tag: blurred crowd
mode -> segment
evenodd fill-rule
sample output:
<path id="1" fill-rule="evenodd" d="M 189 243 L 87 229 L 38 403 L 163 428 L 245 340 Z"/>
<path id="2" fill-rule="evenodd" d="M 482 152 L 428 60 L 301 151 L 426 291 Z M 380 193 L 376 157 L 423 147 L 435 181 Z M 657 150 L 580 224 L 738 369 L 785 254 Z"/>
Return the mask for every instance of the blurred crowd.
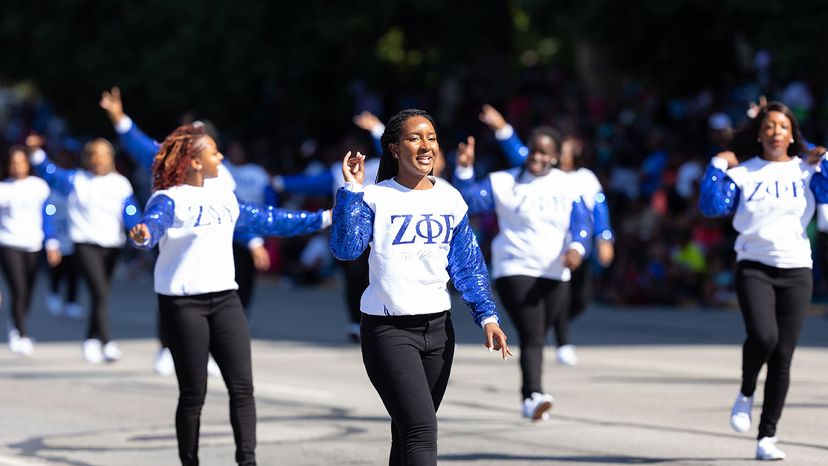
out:
<path id="1" fill-rule="evenodd" d="M 766 51 L 757 52 L 752 71 L 722 87 L 698 89 L 685 95 L 662 95 L 632 79 L 623 80 L 619 92 L 605 98 L 587 91 L 577 78 L 560 68 L 528 69 L 521 76 L 519 89 L 509 98 L 486 100 L 485 93 L 449 77 L 429 95 L 400 95 L 391 103 L 357 83 L 352 89 L 354 115 L 367 110 L 381 118 L 407 106 L 419 106 L 432 112 L 437 119 L 441 147 L 448 164 L 443 176 L 452 177 L 456 144 L 471 135 L 478 139 L 477 177 L 507 166 L 493 133 L 478 118 L 483 104 L 493 104 L 524 141 L 535 126 L 548 125 L 578 140 L 582 160 L 599 178 L 607 196 L 615 238 L 615 260 L 608 268 L 594 267 L 595 299 L 609 304 L 719 306 L 735 305 L 733 241 L 736 237 L 728 219 L 705 219 L 697 208 L 698 183 L 710 158 L 727 145 L 735 129 L 747 120 L 746 110 L 762 96 L 784 102 L 795 111 L 807 141 L 819 145 L 826 145 L 828 96 L 802 77 L 776 78 L 771 71 L 771 57 Z M 315 138 L 311 127 L 290 146 L 267 135 L 242 140 L 222 136 L 219 141 L 228 162 L 236 164 L 255 163 L 272 175 L 304 174 L 312 176 L 330 169 L 348 149 L 376 156 L 371 133 L 354 124 L 352 132 Z M 103 136 L 117 143 L 116 134 L 76 135 L 71 124 L 54 111 L 47 100 L 26 84 L 0 86 L 0 135 L 5 146 L 22 143 L 32 131 L 45 136 L 50 155 L 65 168 L 77 167 L 79 153 L 86 139 Z M 268 272 L 299 286 L 323 285 L 338 274 L 324 233 L 313 237 L 267 239 L 265 245 L 271 258 Z M 285 207 L 312 210 L 331 207 L 333 196 L 277 192 L 271 188 L 267 201 Z M 148 199 L 150 184 L 146 174 L 125 156 L 118 156 L 117 169 L 131 180 L 140 203 Z M 135 251 L 127 251 L 129 273 L 150 273 L 151 259 Z M 496 221 L 482 216 L 474 223 L 483 247 L 495 235 Z M 815 293 L 818 299 L 828 293 L 823 264 L 815 260 Z M 810 231 L 816 257 L 823 251 L 816 243 L 818 231 L 815 220 Z M 123 96 L 127 107 L 141 104 Z M 89 111 L 102 111 L 92 100 Z M 158 141 L 166 134 L 151 134 Z M 193 120 L 188 113 L 181 120 Z"/>

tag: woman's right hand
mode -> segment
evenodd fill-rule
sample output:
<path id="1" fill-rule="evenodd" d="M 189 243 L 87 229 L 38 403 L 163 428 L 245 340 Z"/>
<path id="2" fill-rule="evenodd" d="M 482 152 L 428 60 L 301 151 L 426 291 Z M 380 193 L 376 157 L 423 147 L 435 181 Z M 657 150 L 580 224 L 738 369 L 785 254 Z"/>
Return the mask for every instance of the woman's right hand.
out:
<path id="1" fill-rule="evenodd" d="M 117 124 L 124 115 L 123 105 L 120 90 L 116 85 L 109 91 L 102 91 L 101 98 L 99 101 L 99 105 L 106 113 L 113 124 Z"/>
<path id="2" fill-rule="evenodd" d="M 730 151 L 724 151 L 716 154 L 715 156 L 726 160 L 728 164 L 728 168 L 732 168 L 740 164 L 734 152 Z"/>
<path id="3" fill-rule="evenodd" d="M 144 245 L 149 243 L 151 236 L 148 227 L 144 223 L 135 225 L 129 232 L 130 239 L 138 245 Z"/>
<path id="4" fill-rule="evenodd" d="M 480 121 L 486 124 L 493 131 L 497 131 L 507 126 L 508 124 L 502 114 L 489 104 L 485 104 L 482 108 L 482 112 L 479 116 Z"/>
<path id="5" fill-rule="evenodd" d="M 456 154 L 457 165 L 463 167 L 471 167 L 474 165 L 475 157 L 475 138 L 472 136 L 468 136 L 466 143 L 462 142 L 458 144 L 457 155 Z"/>
<path id="6" fill-rule="evenodd" d="M 365 156 L 358 152 L 352 156 L 352 152 L 350 150 L 345 156 L 343 160 L 342 169 L 343 176 L 346 182 L 362 184 L 364 183 L 365 169 Z"/>

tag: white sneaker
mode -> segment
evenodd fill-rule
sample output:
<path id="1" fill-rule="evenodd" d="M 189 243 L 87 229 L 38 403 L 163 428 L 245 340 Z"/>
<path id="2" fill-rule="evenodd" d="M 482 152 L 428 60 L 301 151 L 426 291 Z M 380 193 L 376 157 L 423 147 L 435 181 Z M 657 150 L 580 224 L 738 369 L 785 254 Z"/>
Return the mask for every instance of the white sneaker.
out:
<path id="1" fill-rule="evenodd" d="M 786 458 L 786 454 L 776 446 L 777 438 L 775 437 L 763 437 L 758 442 L 756 452 L 756 460 L 782 460 Z"/>
<path id="2" fill-rule="evenodd" d="M 46 308 L 50 315 L 58 316 L 62 313 L 63 307 L 63 302 L 59 295 L 52 293 L 48 293 L 45 297 Z"/>
<path id="3" fill-rule="evenodd" d="M 64 311 L 65 315 L 71 318 L 76 319 L 82 319 L 84 315 L 83 308 L 79 304 L 74 302 L 70 302 L 65 304 Z"/>
<path id="4" fill-rule="evenodd" d="M 575 348 L 572 344 L 569 344 L 558 347 L 556 353 L 556 357 L 558 364 L 568 366 L 575 366 L 578 364 L 578 360 L 577 356 L 575 352 Z"/>
<path id="5" fill-rule="evenodd" d="M 102 353 L 103 359 L 107 362 L 114 362 L 119 360 L 122 358 L 123 354 L 116 342 L 110 341 L 103 345 L 102 349 Z"/>
<path id="6" fill-rule="evenodd" d="M 737 432 L 743 433 L 748 431 L 751 426 L 751 412 L 753 405 L 753 396 L 747 397 L 740 393 L 739 393 L 734 402 L 731 413 L 730 422 L 731 427 Z"/>
<path id="7" fill-rule="evenodd" d="M 212 356 L 213 355 L 209 355 L 208 363 L 207 368 L 208 375 L 220 378 L 222 376 L 221 371 L 219 367 Z"/>
<path id="8" fill-rule="evenodd" d="M 10 351 L 15 354 L 18 354 L 19 348 L 19 343 L 21 338 L 19 332 L 16 328 L 9 328 L 8 333 L 8 343 Z"/>
<path id="9" fill-rule="evenodd" d="M 534 421 L 543 420 L 547 420 L 549 416 L 548 411 L 553 407 L 553 399 L 552 395 L 533 392 L 530 398 L 526 398 L 523 403 L 523 409 L 522 411 L 523 417 L 529 418 Z"/>
<path id="10" fill-rule="evenodd" d="M 167 376 L 172 374 L 175 370 L 174 366 L 174 362 L 169 349 L 165 347 L 160 348 L 155 357 L 154 364 L 154 370 L 157 374 Z"/>
<path id="11" fill-rule="evenodd" d="M 17 349 L 16 354 L 27 357 L 29 357 L 33 354 L 34 346 L 33 340 L 29 337 L 20 337 L 17 343 Z"/>
<path id="12" fill-rule="evenodd" d="M 102 351 L 102 346 L 100 340 L 94 339 L 88 339 L 83 341 L 82 346 L 82 351 L 84 359 L 88 362 L 94 364 L 98 364 L 102 362 L 104 358 Z"/>

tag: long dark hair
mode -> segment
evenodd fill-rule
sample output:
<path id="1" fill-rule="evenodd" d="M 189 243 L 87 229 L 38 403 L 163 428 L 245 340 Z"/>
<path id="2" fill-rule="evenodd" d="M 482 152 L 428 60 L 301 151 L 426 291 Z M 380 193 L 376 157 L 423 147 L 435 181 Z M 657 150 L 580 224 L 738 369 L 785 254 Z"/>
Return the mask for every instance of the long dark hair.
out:
<path id="1" fill-rule="evenodd" d="M 380 140 L 382 148 L 382 153 L 375 183 L 379 183 L 397 175 L 399 168 L 397 159 L 392 154 L 389 145 L 400 141 L 400 132 L 403 125 L 409 118 L 419 116 L 428 120 L 437 133 L 437 128 L 434 120 L 426 111 L 418 109 L 405 109 L 390 118 L 382 135 Z"/>
<path id="2" fill-rule="evenodd" d="M 796 118 L 792 111 L 783 103 L 776 101 L 772 101 L 762 108 L 754 119 L 741 127 L 736 132 L 729 148 L 736 154 L 737 158 L 741 161 L 757 156 L 761 156 L 763 152 L 763 147 L 761 142 L 757 141 L 763 123 L 769 112 L 776 111 L 785 115 L 791 121 L 791 132 L 794 142 L 790 144 L 787 150 L 787 154 L 791 157 L 806 153 L 807 149 L 803 138 L 800 132 L 800 127 Z"/>

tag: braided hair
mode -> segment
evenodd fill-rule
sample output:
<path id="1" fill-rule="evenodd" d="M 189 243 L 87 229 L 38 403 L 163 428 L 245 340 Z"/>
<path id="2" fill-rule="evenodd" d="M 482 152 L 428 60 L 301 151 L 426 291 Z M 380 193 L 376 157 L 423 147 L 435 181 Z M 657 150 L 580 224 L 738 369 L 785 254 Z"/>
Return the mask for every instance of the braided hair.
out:
<path id="1" fill-rule="evenodd" d="M 152 190 L 156 191 L 165 189 L 182 184 L 185 179 L 190 161 L 198 155 L 204 148 L 204 138 L 209 137 L 204 125 L 188 124 L 179 127 L 166 137 L 159 148 L 152 166 Z"/>
<path id="2" fill-rule="evenodd" d="M 418 109 L 405 109 L 390 118 L 380 140 L 382 148 L 382 153 L 376 179 L 376 184 L 394 177 L 398 174 L 399 168 L 397 159 L 392 154 L 389 145 L 400 141 L 400 134 L 402 127 L 407 120 L 413 117 L 422 117 L 428 120 L 436 132 L 437 128 L 434 119 L 426 111 Z"/>

